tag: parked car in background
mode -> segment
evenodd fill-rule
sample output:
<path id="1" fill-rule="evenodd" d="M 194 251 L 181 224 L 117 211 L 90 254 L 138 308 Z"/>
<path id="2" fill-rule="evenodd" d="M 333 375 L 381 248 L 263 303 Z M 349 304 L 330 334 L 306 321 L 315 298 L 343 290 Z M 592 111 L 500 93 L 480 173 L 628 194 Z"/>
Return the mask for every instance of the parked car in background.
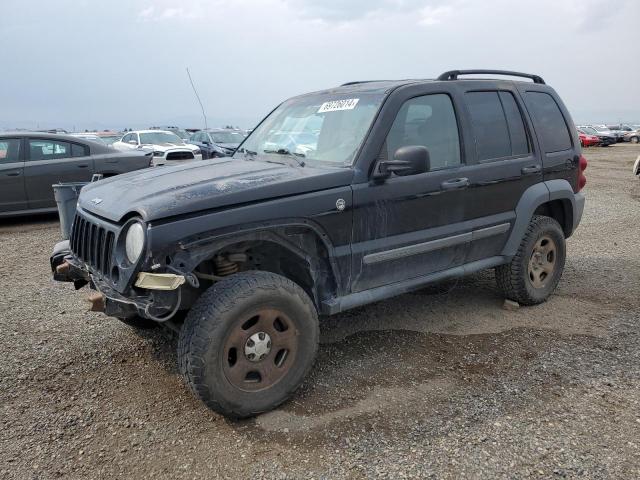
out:
<path id="1" fill-rule="evenodd" d="M 106 142 L 100 137 L 97 135 L 93 133 L 71 133 L 70 135 L 77 138 L 81 138 L 86 140 L 93 141 L 100 144 L 107 146 Z"/>
<path id="2" fill-rule="evenodd" d="M 634 131 L 633 130 L 628 132 L 624 135 L 624 141 L 634 143 L 639 143 L 640 141 L 640 129 L 638 129 Z"/>
<path id="3" fill-rule="evenodd" d="M 115 142 L 120 140 L 124 134 L 112 131 L 104 131 L 102 132 L 95 132 L 95 134 L 103 140 L 107 145 L 112 146 Z"/>
<path id="4" fill-rule="evenodd" d="M 580 141 L 581 146 L 586 147 L 595 146 L 600 145 L 601 142 L 599 137 L 596 135 L 588 134 L 578 129 L 578 133 Z"/>
<path id="5" fill-rule="evenodd" d="M 577 126 L 578 131 L 582 132 L 585 134 L 598 136 L 600 140 L 600 146 L 606 147 L 617 143 L 617 139 L 615 135 L 609 133 L 601 132 L 590 126 Z"/>
<path id="6" fill-rule="evenodd" d="M 158 130 L 169 131 L 175 134 L 181 138 L 185 144 L 189 139 L 191 135 L 191 134 L 185 130 L 174 126 L 169 126 L 165 127 L 150 127 L 150 130 Z"/>
<path id="7" fill-rule="evenodd" d="M 619 130 L 612 130 L 605 125 L 592 125 L 594 129 L 596 129 L 598 132 L 605 133 L 612 135 L 615 137 L 617 142 L 622 142 L 624 137 L 624 132 Z"/>
<path id="8" fill-rule="evenodd" d="M 52 212 L 57 210 L 53 192 L 52 184 L 63 182 L 89 182 L 95 172 L 107 177 L 148 167 L 151 162 L 151 154 L 140 151 L 119 152 L 107 146 L 88 139 L 67 135 L 61 135 L 38 132 L 7 132 L 0 134 L 0 216 L 10 216 L 26 214 Z"/>
<path id="9" fill-rule="evenodd" d="M 183 163 L 187 161 L 202 160 L 202 155 L 200 149 L 194 145 L 184 143 L 180 137 L 170 131 L 154 130 L 143 130 L 139 131 L 131 131 L 127 133 L 118 141 L 113 144 L 114 148 L 124 151 L 135 150 L 153 151 L 153 166 L 159 166 L 171 164 Z"/>
<path id="10" fill-rule="evenodd" d="M 199 131 L 193 134 L 189 140 L 190 143 L 197 146 L 202 152 L 204 158 L 210 158 L 223 157 L 232 155 L 240 144 L 245 138 L 245 136 L 242 131 L 229 129 L 209 129 Z"/>
<path id="11" fill-rule="evenodd" d="M 615 139 L 616 143 L 619 141 L 619 135 L 617 135 L 612 131 L 605 126 L 601 125 L 591 125 L 589 126 L 598 132 L 598 134 L 607 135 Z"/>

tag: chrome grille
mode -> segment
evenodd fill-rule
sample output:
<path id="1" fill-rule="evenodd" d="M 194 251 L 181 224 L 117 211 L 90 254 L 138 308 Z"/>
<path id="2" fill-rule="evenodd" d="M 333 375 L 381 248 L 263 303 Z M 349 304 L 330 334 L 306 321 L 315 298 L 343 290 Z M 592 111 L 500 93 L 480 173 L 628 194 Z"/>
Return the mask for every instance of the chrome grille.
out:
<path id="1" fill-rule="evenodd" d="M 108 276 L 110 272 L 112 255 L 115 238 L 114 232 L 110 231 L 99 225 L 93 223 L 80 215 L 76 215 L 73 223 L 70 241 L 70 246 L 73 253 L 81 260 L 87 264 L 94 270 Z"/>

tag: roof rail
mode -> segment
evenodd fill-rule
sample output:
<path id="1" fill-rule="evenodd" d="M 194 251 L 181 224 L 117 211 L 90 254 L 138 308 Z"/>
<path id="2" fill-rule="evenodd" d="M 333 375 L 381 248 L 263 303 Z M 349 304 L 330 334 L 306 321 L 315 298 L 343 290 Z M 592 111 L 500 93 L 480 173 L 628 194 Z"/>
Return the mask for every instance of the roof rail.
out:
<path id="1" fill-rule="evenodd" d="M 368 80 L 364 81 L 352 81 L 345 83 L 339 86 L 347 86 L 361 84 L 368 83 L 372 83 L 386 81 L 384 80 Z"/>
<path id="2" fill-rule="evenodd" d="M 499 70 L 483 70 L 454 70 L 445 72 L 438 77 L 437 80 L 445 81 L 452 80 L 457 80 L 459 75 L 472 75 L 479 74 L 500 75 L 520 77 L 532 79 L 534 83 L 541 84 L 546 84 L 543 78 L 537 75 L 523 73 L 519 72 Z"/>

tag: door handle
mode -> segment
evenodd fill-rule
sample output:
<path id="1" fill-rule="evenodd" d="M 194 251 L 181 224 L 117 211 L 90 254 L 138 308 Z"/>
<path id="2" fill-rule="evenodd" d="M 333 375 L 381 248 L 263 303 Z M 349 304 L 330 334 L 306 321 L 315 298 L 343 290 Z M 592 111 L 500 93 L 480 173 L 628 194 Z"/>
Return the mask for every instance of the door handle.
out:
<path id="1" fill-rule="evenodd" d="M 88 164 L 81 164 L 76 166 L 79 168 L 87 168 L 88 166 Z"/>
<path id="2" fill-rule="evenodd" d="M 460 189 L 468 187 L 470 183 L 468 178 L 458 178 L 454 179 L 448 180 L 441 183 L 441 190 L 449 190 Z"/>
<path id="3" fill-rule="evenodd" d="M 541 166 L 539 165 L 532 165 L 524 167 L 523 167 L 520 172 L 524 175 L 528 175 L 538 173 L 542 172 L 541 171 Z"/>
<path id="4" fill-rule="evenodd" d="M 15 177 L 20 175 L 20 172 L 10 172 L 6 174 L 8 176 Z"/>

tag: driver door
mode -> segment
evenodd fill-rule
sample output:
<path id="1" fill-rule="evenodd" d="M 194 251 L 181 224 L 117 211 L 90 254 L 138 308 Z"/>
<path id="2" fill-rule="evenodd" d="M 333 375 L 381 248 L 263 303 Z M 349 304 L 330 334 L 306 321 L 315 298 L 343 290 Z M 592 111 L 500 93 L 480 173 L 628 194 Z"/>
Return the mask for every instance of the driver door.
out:
<path id="1" fill-rule="evenodd" d="M 465 260 L 469 227 L 463 224 L 465 217 L 465 190 L 469 184 L 465 174 L 466 167 L 452 95 L 446 91 L 415 96 L 406 100 L 399 109 L 380 152 L 378 160 L 393 158 L 396 150 L 402 146 L 419 145 L 427 147 L 430 154 L 430 171 L 408 176 L 393 176 L 381 182 L 373 182 L 354 185 L 354 215 L 352 269 L 353 274 L 352 293 L 426 275 L 462 265 Z"/>

